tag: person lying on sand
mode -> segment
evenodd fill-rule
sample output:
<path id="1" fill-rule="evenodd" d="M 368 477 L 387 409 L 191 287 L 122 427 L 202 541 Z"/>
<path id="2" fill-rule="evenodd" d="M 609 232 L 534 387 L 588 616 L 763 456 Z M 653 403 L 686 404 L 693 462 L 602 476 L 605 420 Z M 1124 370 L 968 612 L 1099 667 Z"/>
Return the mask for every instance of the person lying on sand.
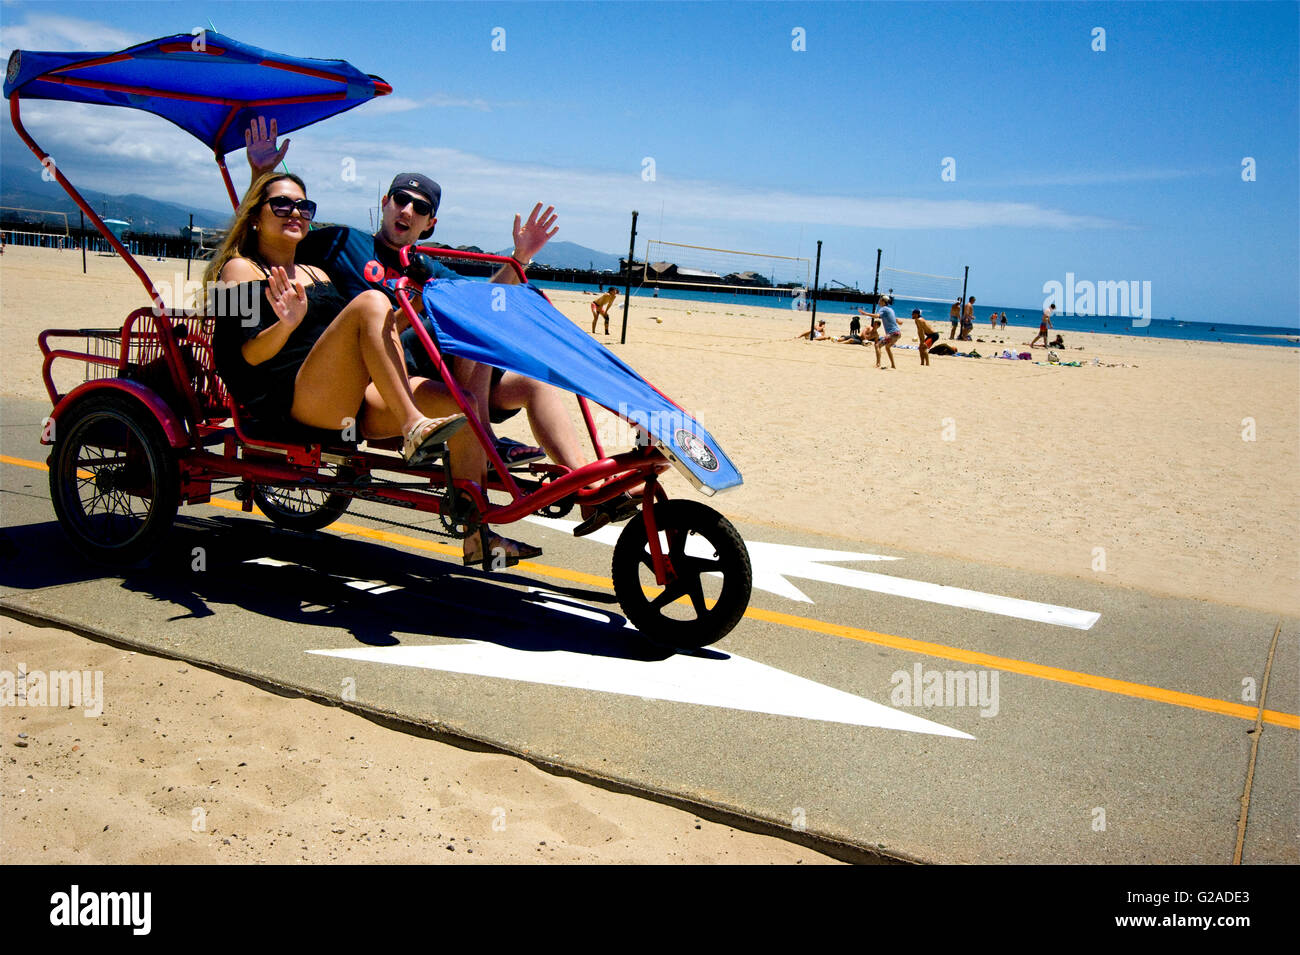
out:
<path id="1" fill-rule="evenodd" d="M 825 329 L 826 323 L 824 319 L 818 319 L 817 323 L 815 328 L 809 331 L 805 331 L 795 338 L 800 339 L 817 341 L 822 340 L 830 340 L 829 335 Z"/>
<path id="2" fill-rule="evenodd" d="M 836 339 L 836 343 L 844 343 L 862 345 L 875 342 L 879 339 L 880 330 L 880 323 L 879 319 L 873 319 L 869 329 L 864 333 L 855 333 L 851 331 L 850 335 Z"/>

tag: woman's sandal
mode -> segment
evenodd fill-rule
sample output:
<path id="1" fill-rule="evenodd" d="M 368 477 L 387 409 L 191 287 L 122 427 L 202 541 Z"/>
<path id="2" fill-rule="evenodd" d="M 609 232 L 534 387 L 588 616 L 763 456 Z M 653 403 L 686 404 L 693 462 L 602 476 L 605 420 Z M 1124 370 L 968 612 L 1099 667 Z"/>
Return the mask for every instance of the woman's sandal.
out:
<path id="1" fill-rule="evenodd" d="M 463 413 L 435 419 L 421 417 L 404 436 L 402 454 L 404 462 L 409 466 L 419 466 L 435 455 L 438 447 L 444 443 L 466 424 L 467 419 Z"/>
<path id="2" fill-rule="evenodd" d="M 475 555 L 465 554 L 463 558 L 464 567 L 480 565 L 485 568 L 498 566 L 498 562 L 503 560 L 505 567 L 515 566 L 522 560 L 532 559 L 542 555 L 542 548 L 492 534 L 489 537 L 488 550 L 486 554 L 479 553 Z M 474 540 L 477 546 L 481 547 L 481 537 L 476 535 L 468 540 Z"/>

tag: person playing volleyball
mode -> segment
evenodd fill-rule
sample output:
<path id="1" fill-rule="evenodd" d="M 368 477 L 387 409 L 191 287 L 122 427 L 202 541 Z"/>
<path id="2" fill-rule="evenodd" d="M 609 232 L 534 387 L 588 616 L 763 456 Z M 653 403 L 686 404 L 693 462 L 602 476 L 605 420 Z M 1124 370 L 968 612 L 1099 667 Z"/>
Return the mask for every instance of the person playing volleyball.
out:
<path id="1" fill-rule="evenodd" d="M 593 317 L 592 328 L 592 333 L 595 334 L 598 321 L 603 316 L 606 336 L 610 334 L 609 326 L 610 318 L 607 310 L 617 298 L 617 289 L 611 285 L 608 291 L 598 296 L 590 305 Z"/>
<path id="2" fill-rule="evenodd" d="M 911 316 L 915 323 L 919 342 L 920 361 L 922 366 L 929 366 L 929 348 L 938 340 L 939 336 L 923 318 L 920 309 L 913 309 Z"/>
<path id="3" fill-rule="evenodd" d="M 881 360 L 881 351 L 883 347 L 890 363 L 890 368 L 896 368 L 892 353 L 892 345 L 901 338 L 901 331 L 894 313 L 891 307 L 893 300 L 892 296 L 887 294 L 879 296 L 878 303 L 878 312 L 870 313 L 858 308 L 859 314 L 872 319 L 880 319 L 882 326 L 882 336 L 874 342 L 876 353 L 876 365 L 878 369 L 884 370 Z"/>

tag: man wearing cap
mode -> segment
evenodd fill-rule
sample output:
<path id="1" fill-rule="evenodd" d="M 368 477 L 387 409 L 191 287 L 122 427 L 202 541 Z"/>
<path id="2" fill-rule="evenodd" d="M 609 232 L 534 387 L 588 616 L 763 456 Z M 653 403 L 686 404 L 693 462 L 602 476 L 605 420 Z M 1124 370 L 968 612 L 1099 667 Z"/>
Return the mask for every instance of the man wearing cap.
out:
<path id="1" fill-rule="evenodd" d="M 871 319 L 879 318 L 882 324 L 882 333 L 879 339 L 875 341 L 876 359 L 876 367 L 884 371 L 881 361 L 881 349 L 884 348 L 889 359 L 891 369 L 896 367 L 892 354 L 892 345 L 901 338 L 901 331 L 892 308 L 892 296 L 886 294 L 880 296 L 878 300 L 878 311 L 874 313 L 869 313 L 859 308 L 859 313 Z"/>

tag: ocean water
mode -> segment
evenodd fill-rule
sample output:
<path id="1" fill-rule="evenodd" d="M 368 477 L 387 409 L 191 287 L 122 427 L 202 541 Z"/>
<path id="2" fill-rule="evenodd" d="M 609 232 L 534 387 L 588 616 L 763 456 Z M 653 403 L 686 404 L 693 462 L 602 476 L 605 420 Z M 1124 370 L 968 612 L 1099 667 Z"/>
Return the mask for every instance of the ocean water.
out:
<path id="1" fill-rule="evenodd" d="M 1152 338 L 1216 342 L 1230 342 L 1300 348 L 1300 329 L 1252 324 L 1184 322 L 1172 319 L 1153 319 L 1145 326 L 1135 325 L 1133 319 L 1109 316 L 1058 315 L 1052 321 L 1051 337 L 1060 331 L 1068 345 L 1070 331 L 1091 332 Z M 790 307 L 793 297 L 730 292 L 713 293 L 660 289 L 658 298 L 728 304 L 740 307 Z M 973 339 L 991 331 L 988 318 L 992 310 L 1007 312 L 1008 334 L 1013 327 L 1024 331 L 1027 341 L 1037 334 L 1042 310 L 982 305 L 977 301 Z M 910 300 L 899 297 L 892 306 L 900 320 L 908 318 L 914 308 L 919 308 L 925 318 L 946 341 L 950 326 L 948 311 L 951 303 Z M 825 317 L 831 334 L 847 334 L 849 320 L 859 306 L 851 303 L 822 301 L 817 304 L 818 317 Z M 561 290 L 595 292 L 603 289 L 594 285 L 540 281 L 539 287 Z M 643 302 L 653 298 L 652 290 L 633 288 L 633 299 Z M 810 315 L 792 310 L 792 315 L 802 315 L 805 321 Z M 611 317 L 616 318 L 617 312 L 611 308 Z"/>

